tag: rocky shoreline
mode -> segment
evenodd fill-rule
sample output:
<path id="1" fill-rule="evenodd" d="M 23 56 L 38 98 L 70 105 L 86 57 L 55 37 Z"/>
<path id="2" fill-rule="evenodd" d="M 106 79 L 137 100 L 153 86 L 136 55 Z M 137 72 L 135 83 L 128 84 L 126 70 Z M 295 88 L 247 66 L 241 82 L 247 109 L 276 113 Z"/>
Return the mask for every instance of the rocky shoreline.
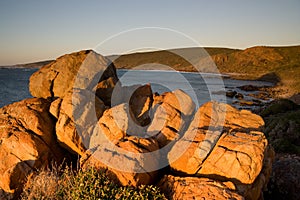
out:
<path id="1" fill-rule="evenodd" d="M 64 163 L 80 163 L 80 168 L 84 170 L 92 167 L 104 171 L 111 181 L 124 186 L 134 186 L 153 184 L 157 185 L 168 199 L 187 199 L 194 198 L 217 199 L 263 199 L 263 191 L 267 190 L 270 177 L 272 186 L 281 186 L 276 181 L 277 176 L 272 175 L 272 164 L 275 158 L 275 153 L 271 144 L 278 136 L 273 136 L 271 142 L 266 138 L 273 134 L 266 130 L 264 119 L 271 118 L 275 113 L 265 113 L 263 118 L 247 110 L 238 110 L 227 104 L 215 102 L 208 102 L 196 110 L 194 102 L 186 93 L 180 90 L 158 94 L 152 93 L 151 85 L 122 86 L 118 81 L 115 66 L 104 57 L 90 50 L 65 55 L 46 65 L 31 76 L 29 88 L 33 98 L 25 100 L 0 108 L 0 199 L 17 199 L 21 193 L 28 177 L 36 171 L 49 167 L 54 162 L 58 165 Z M 299 107 L 290 104 L 283 104 L 292 112 Z M 289 127 L 298 127 L 293 124 Z M 282 168 L 278 167 L 276 172 Z"/>

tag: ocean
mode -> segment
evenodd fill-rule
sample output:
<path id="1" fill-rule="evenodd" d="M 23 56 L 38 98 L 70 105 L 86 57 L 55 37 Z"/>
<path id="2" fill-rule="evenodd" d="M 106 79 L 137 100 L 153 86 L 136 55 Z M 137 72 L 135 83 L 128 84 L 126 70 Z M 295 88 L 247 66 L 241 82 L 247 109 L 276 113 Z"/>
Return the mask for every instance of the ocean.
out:
<path id="1" fill-rule="evenodd" d="M 151 83 L 153 92 L 156 92 L 160 94 L 167 91 L 172 91 L 177 89 L 181 89 L 191 96 L 198 107 L 207 101 L 214 100 L 231 104 L 238 100 L 234 98 L 227 98 L 224 92 L 228 90 L 233 90 L 243 94 L 246 101 L 247 100 L 252 100 L 253 97 L 248 96 L 249 92 L 242 91 L 236 87 L 244 85 L 267 86 L 271 86 L 272 84 L 267 82 L 259 81 L 234 80 L 218 74 L 202 73 L 194 73 L 171 71 L 127 70 L 117 70 L 118 77 L 123 85 L 144 84 Z M 0 107 L 28 98 L 32 97 L 29 92 L 29 77 L 38 69 L 16 68 L 0 68 Z"/>

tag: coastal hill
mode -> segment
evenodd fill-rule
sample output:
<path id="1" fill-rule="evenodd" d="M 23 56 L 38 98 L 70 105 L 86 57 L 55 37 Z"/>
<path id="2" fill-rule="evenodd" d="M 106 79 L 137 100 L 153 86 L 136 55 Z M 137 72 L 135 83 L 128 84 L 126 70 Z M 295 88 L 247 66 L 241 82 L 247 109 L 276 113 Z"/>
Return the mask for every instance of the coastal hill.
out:
<path id="1" fill-rule="evenodd" d="M 52 60 L 47 60 L 45 61 L 40 61 L 32 63 L 20 64 L 11 65 L 7 66 L 0 66 L 0 68 L 39 68 L 43 67 L 43 66 L 48 64 L 54 61 Z"/>
<path id="2" fill-rule="evenodd" d="M 278 47 L 256 46 L 244 50 L 221 48 L 204 48 L 205 52 L 202 48 L 188 48 L 136 53 L 129 54 L 118 56 L 108 56 L 114 63 L 117 68 L 131 69 L 147 63 L 146 69 L 155 69 L 154 65 L 158 63 L 164 65 L 166 65 L 176 70 L 183 71 L 194 71 L 209 72 L 216 72 L 211 65 L 212 62 L 209 61 L 209 55 L 216 65 L 220 73 L 226 73 L 237 79 L 255 79 L 269 81 L 275 83 L 280 88 L 288 91 L 289 94 L 300 93 L 300 46 Z M 197 69 L 193 67 L 194 63 L 198 64 Z M 148 63 L 153 63 L 152 67 Z"/>
<path id="3" fill-rule="evenodd" d="M 131 69 L 135 68 L 142 69 L 163 69 L 159 66 L 167 66 L 175 70 L 193 72 L 198 71 L 202 72 L 223 73 L 228 74 L 233 78 L 240 79 L 263 80 L 273 82 L 277 87 L 274 89 L 279 92 L 274 96 L 282 95 L 286 97 L 291 96 L 300 92 L 300 45 L 297 46 L 276 47 L 260 46 L 251 47 L 244 50 L 224 48 L 212 48 L 204 47 L 206 48 L 197 47 L 174 49 L 146 52 L 142 52 L 120 55 L 114 55 L 106 56 L 111 60 L 112 60 L 117 69 Z M 4 67 L 23 68 L 39 68 L 53 61 L 51 60 L 25 64 L 20 64 Z M 217 68 L 213 65 L 216 64 Z"/>

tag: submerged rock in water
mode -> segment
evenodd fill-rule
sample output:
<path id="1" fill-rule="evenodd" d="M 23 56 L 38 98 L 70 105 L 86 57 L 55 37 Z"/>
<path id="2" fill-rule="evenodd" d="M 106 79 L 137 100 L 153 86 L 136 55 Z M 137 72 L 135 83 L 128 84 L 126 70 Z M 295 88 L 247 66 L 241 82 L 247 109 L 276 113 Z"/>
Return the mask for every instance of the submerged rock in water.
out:
<path id="1" fill-rule="evenodd" d="M 235 91 L 230 90 L 226 92 L 226 96 L 232 98 L 238 93 Z"/>
<path id="2" fill-rule="evenodd" d="M 246 91 L 257 91 L 262 87 L 251 85 L 246 85 L 238 87 L 240 89 Z"/>

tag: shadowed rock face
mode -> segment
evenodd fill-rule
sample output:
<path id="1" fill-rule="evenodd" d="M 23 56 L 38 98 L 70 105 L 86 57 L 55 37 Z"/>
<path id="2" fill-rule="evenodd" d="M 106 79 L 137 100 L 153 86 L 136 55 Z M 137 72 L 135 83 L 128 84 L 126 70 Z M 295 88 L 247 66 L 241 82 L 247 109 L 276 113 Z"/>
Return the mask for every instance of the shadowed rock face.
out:
<path id="1" fill-rule="evenodd" d="M 115 67 L 109 60 L 91 50 L 82 51 L 65 55 L 60 57 L 53 62 L 43 67 L 38 71 L 33 74 L 30 78 L 29 89 L 32 96 L 45 98 L 52 97 L 62 97 L 69 91 L 74 88 L 87 89 L 92 91 L 96 87 L 97 83 L 112 78 L 111 82 L 115 84 L 118 80 Z M 99 90 L 104 85 L 108 85 L 104 83 L 98 87 Z"/>
<path id="2" fill-rule="evenodd" d="M 89 139 L 95 126 L 96 126 L 98 120 L 102 115 L 106 107 L 102 101 L 92 93 L 87 90 L 74 89 L 74 90 L 67 93 L 63 99 L 58 98 L 51 104 L 50 111 L 57 119 L 57 122 L 55 128 L 57 139 L 61 146 L 68 150 L 74 154 L 83 155 L 88 147 Z"/>
<path id="3" fill-rule="evenodd" d="M 294 155 L 288 155 L 278 154 L 280 155 L 276 155 L 276 160 L 273 165 L 273 169 L 271 178 L 268 186 L 268 190 L 267 199 L 286 199 L 297 200 L 299 199 L 300 181 L 300 156 Z"/>
<path id="4" fill-rule="evenodd" d="M 0 109 L 0 181 L 0 188 L 2 191 L 2 195 L 0 191 L 0 198 L 11 198 L 13 193 L 18 193 L 22 185 L 22 181 L 33 171 L 47 166 L 51 161 L 60 163 L 67 155 L 58 145 L 54 131 L 55 123 L 48 111 L 50 104 L 50 102 L 44 99 L 32 98 L 34 99 L 27 99 L 4 107 Z M 11 193 L 11 195 L 3 196 L 6 193 Z"/>

